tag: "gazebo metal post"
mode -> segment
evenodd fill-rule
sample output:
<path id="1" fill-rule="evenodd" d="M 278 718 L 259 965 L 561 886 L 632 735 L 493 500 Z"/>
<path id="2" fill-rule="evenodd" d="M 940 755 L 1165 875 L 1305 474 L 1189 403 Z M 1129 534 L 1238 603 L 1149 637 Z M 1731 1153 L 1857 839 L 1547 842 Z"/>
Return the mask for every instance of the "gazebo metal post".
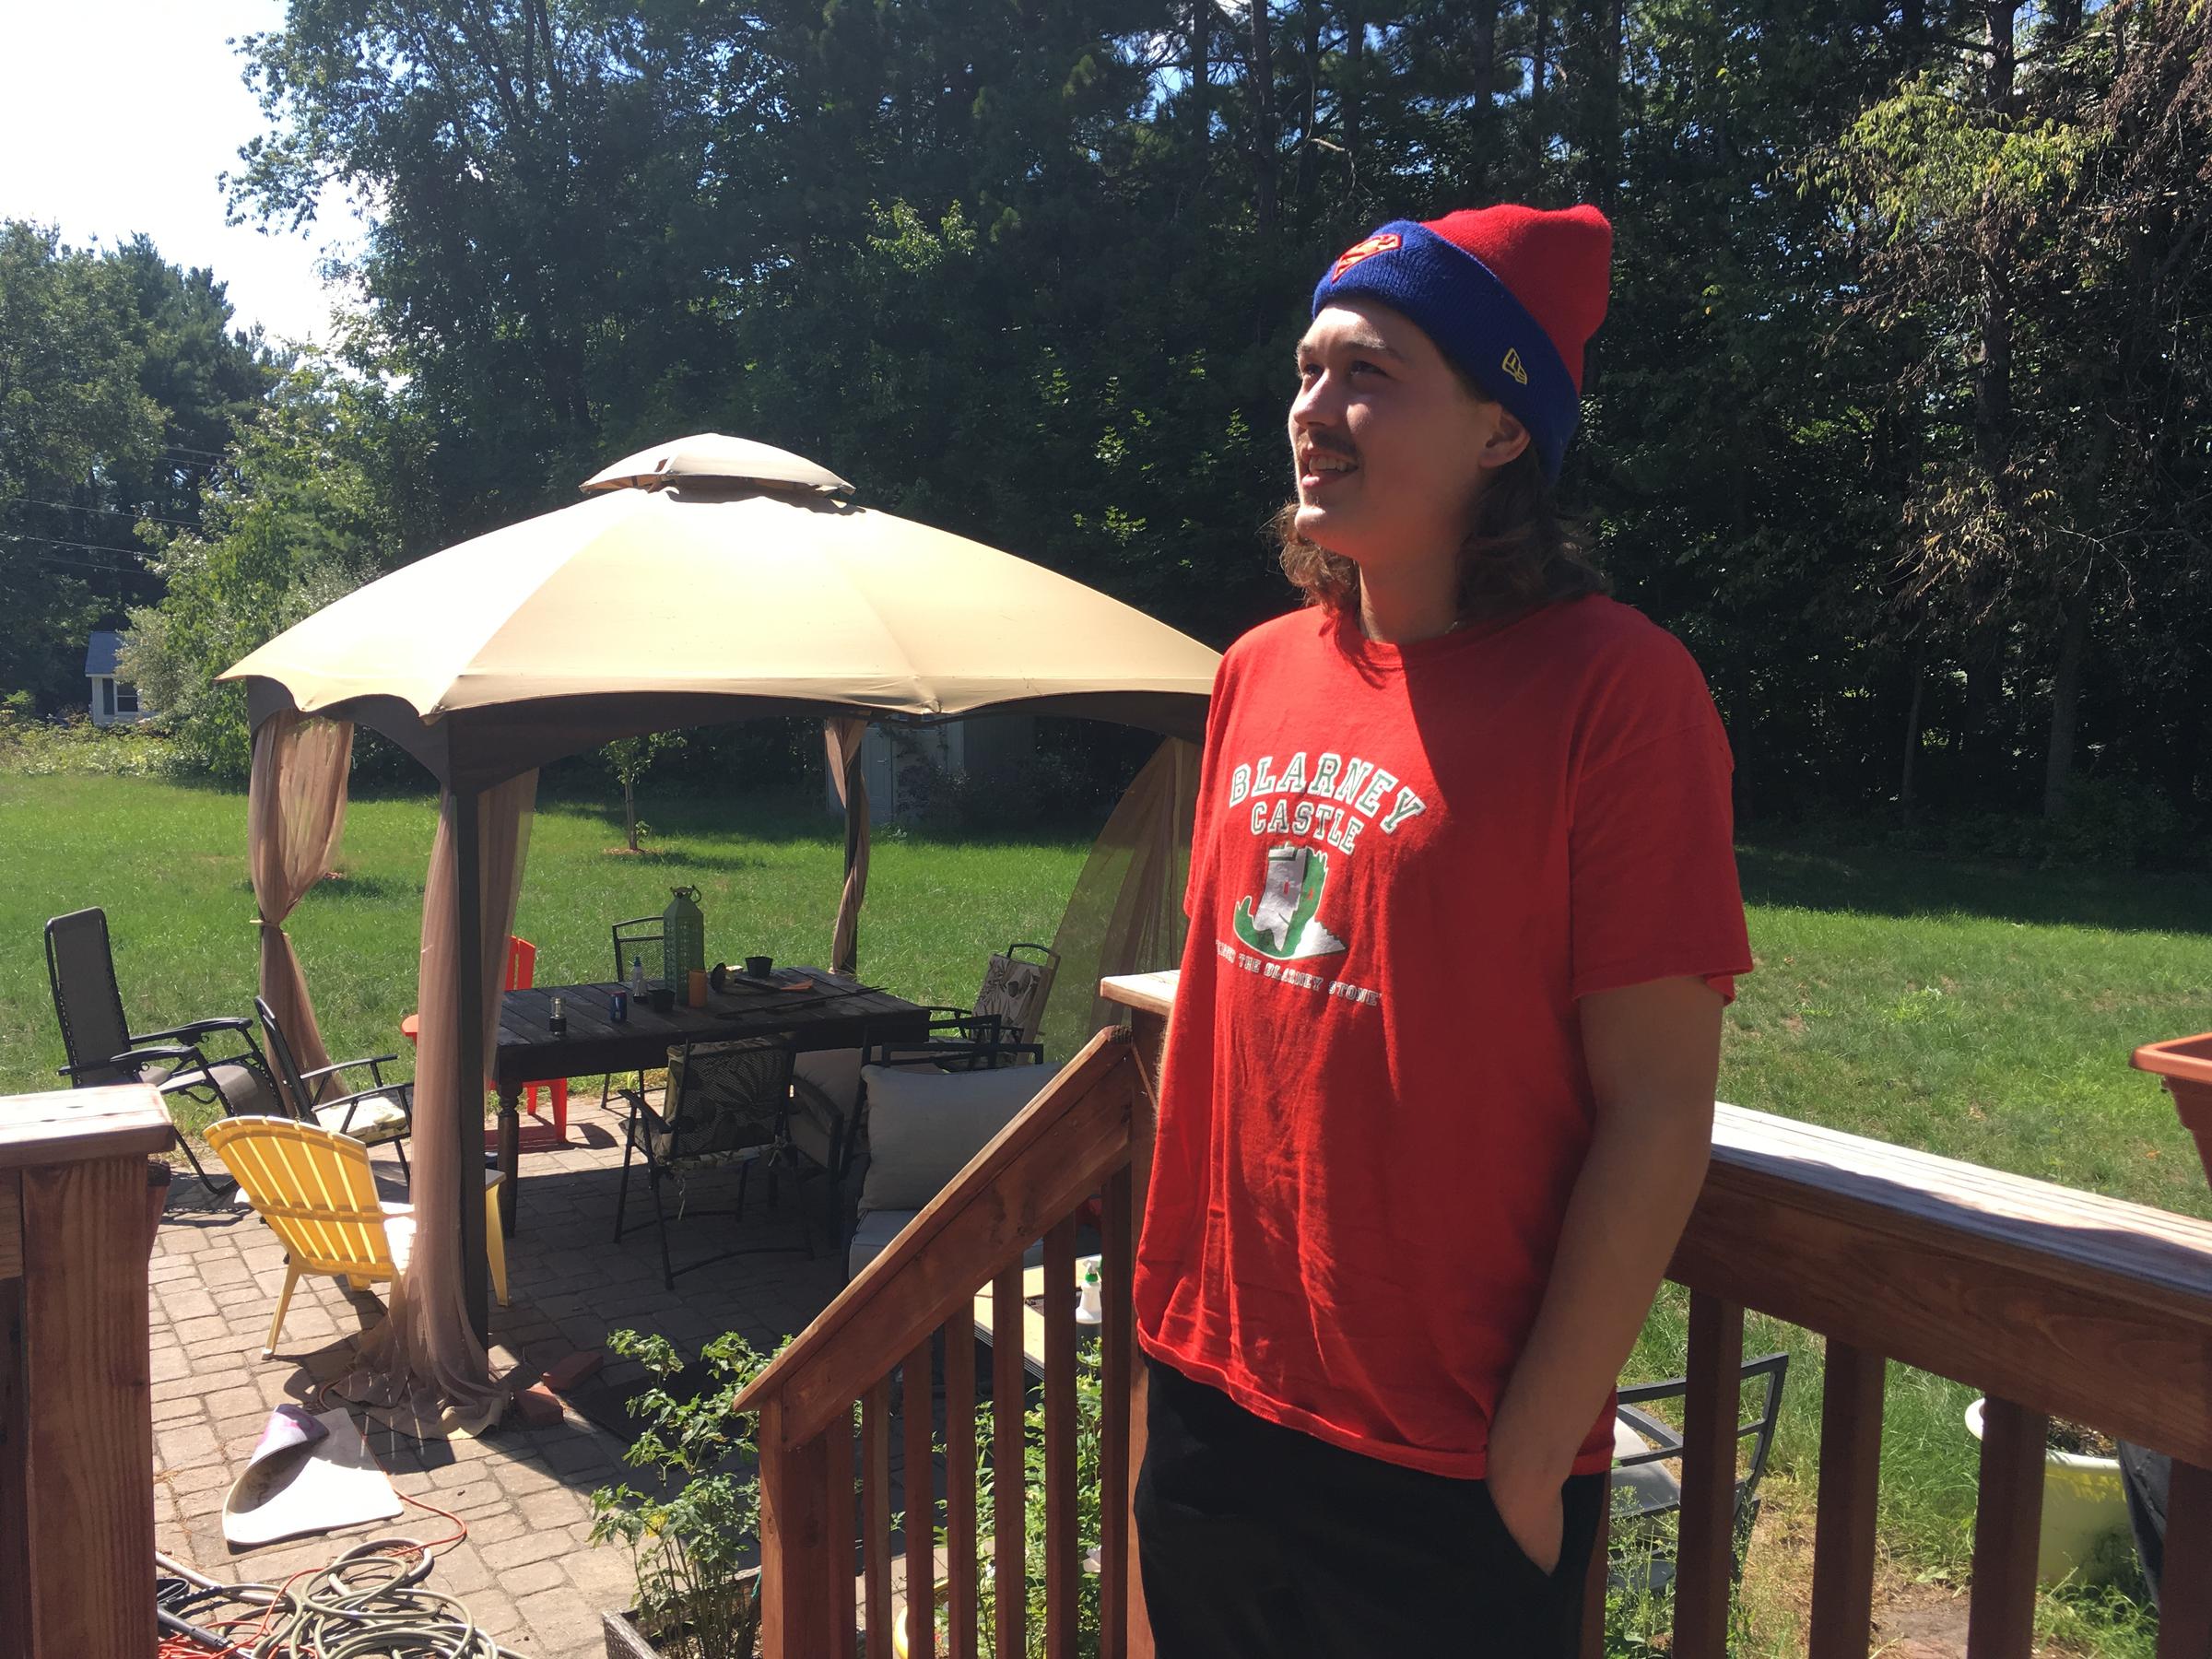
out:
<path id="1" fill-rule="evenodd" d="M 459 1078 L 457 1088 L 459 1221 L 466 1307 L 472 1329 L 488 1346 L 489 1295 L 483 1182 L 485 1139 L 482 1103 L 485 1074 L 483 939 L 481 900 L 480 794 L 465 787 L 453 793 L 455 921 Z M 502 1203 L 512 1202 L 512 1187 L 501 1193 Z"/>

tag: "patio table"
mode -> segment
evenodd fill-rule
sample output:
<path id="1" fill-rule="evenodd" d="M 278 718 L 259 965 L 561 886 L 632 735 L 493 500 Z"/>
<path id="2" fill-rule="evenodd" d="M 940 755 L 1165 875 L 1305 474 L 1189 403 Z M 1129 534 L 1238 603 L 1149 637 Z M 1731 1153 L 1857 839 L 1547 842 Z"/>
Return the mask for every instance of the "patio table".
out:
<path id="1" fill-rule="evenodd" d="M 627 1022 L 611 1018 L 611 996 L 623 987 L 611 982 L 538 986 L 504 993 L 491 1072 L 499 1095 L 498 1157 L 505 1178 L 500 1188 L 504 1231 L 513 1235 L 519 1208 L 520 1096 L 526 1084 L 665 1066 L 668 1049 L 690 1041 L 716 1041 L 786 1034 L 799 1052 L 865 1047 L 871 1043 L 919 1041 L 928 1033 L 929 1011 L 922 1006 L 816 968 L 778 969 L 778 990 L 732 981 L 698 1009 L 678 1004 L 664 1014 L 632 997 Z M 554 997 L 563 1001 L 567 1033 L 556 1036 L 548 1028 Z"/>

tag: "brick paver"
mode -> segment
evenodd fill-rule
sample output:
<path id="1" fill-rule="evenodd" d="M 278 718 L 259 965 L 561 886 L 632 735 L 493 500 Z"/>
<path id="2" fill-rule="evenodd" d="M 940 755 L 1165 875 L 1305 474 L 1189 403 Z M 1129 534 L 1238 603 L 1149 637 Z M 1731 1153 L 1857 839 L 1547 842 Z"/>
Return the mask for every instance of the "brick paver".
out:
<path id="1" fill-rule="evenodd" d="M 399 1535 L 429 1542 L 454 1530 L 446 1519 L 411 1507 L 401 1518 L 233 1554 L 220 1537 L 222 1498 L 248 1459 L 273 1404 L 307 1399 L 319 1382 L 342 1373 L 350 1342 L 382 1317 L 382 1300 L 326 1278 L 304 1279 L 295 1293 L 276 1357 L 259 1358 L 284 1271 L 282 1248 L 257 1218 L 208 1197 L 189 1177 L 177 1181 L 152 1261 L 151 1351 L 156 1451 L 153 1492 L 159 1549 L 220 1580 L 270 1580 L 324 1563 L 364 1538 Z M 507 1243 L 512 1302 L 493 1310 L 493 1343 L 532 1374 L 579 1347 L 601 1347 L 610 1329 L 651 1330 L 692 1353 L 705 1337 L 734 1329 L 766 1349 L 810 1318 L 837 1292 L 842 1277 L 817 1228 L 815 1259 L 796 1253 L 743 1255 L 679 1277 L 673 1295 L 663 1288 L 657 1244 L 641 1179 L 632 1173 L 629 1233 L 612 1243 L 621 1122 L 579 1090 L 571 1103 L 571 1149 L 524 1155 L 519 1233 Z M 631 1567 L 622 1546 L 588 1544 L 591 1491 L 635 1474 L 619 1462 L 625 1442 L 571 1410 L 561 1424 L 532 1430 L 514 1416 L 482 1440 L 421 1442 L 365 1423 L 369 1441 L 402 1495 L 453 1512 L 469 1528 L 466 1539 L 441 1552 L 429 1583 L 458 1596 L 498 1641 L 532 1659 L 577 1659 L 604 1651 L 597 1613 L 629 1605 Z M 787 1189 L 774 1209 L 755 1182 L 744 1222 L 695 1213 L 670 1225 L 677 1265 L 738 1244 L 771 1245 L 796 1241 L 796 1203 Z M 695 1180 L 687 1202 L 692 1212 L 730 1208 L 734 1175 Z M 391 1198 L 406 1195 L 396 1161 L 380 1153 L 376 1173 Z M 609 1362 L 617 1379 L 635 1370 Z"/>

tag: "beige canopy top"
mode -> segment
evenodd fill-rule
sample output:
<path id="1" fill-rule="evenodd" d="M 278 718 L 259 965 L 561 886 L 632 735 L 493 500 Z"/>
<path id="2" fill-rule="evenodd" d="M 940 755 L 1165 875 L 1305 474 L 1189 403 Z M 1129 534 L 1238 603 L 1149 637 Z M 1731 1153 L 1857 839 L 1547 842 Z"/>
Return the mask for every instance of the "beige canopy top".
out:
<path id="1" fill-rule="evenodd" d="M 221 677 L 246 681 L 255 725 L 280 709 L 341 714 L 399 741 L 451 787 L 481 788 L 549 760 L 627 734 L 771 713 L 931 719 L 992 710 L 1089 716 L 1194 738 L 1201 734 L 1218 654 L 1192 638 L 1058 573 L 957 535 L 851 504 L 849 484 L 811 462 L 768 446 L 709 433 L 641 452 L 595 476 L 590 500 L 467 541 L 388 574 L 318 612 L 236 664 Z"/>

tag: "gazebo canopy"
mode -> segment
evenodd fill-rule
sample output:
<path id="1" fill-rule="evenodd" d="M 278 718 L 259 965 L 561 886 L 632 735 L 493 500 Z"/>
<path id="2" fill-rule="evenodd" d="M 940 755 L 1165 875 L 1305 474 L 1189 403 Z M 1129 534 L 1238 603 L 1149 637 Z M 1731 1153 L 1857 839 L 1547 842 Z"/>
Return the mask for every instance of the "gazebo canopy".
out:
<path id="1" fill-rule="evenodd" d="M 424 903 L 412 1188 L 423 1225 L 384 1323 L 365 1345 L 368 1397 L 393 1407 L 428 1396 L 441 1420 L 465 1428 L 496 1419 L 501 1404 L 480 1341 L 487 1329 L 479 1110 L 499 1006 L 496 976 L 522 876 L 528 814 L 540 765 L 622 735 L 766 715 L 819 716 L 848 813 L 846 877 L 832 950 L 846 970 L 866 871 L 866 806 L 856 760 L 865 722 L 1016 711 L 1104 718 L 1192 741 L 1201 736 L 1218 655 L 1201 643 L 1072 580 L 962 537 L 853 505 L 847 482 L 800 456 L 710 433 L 626 457 L 585 484 L 593 499 L 465 542 L 381 578 L 294 626 L 225 672 L 247 686 L 255 744 L 250 816 L 265 994 L 305 1034 L 308 1065 L 324 1060 L 304 980 L 280 924 L 336 847 L 352 724 L 376 729 L 420 759 L 446 790 Z M 1086 905 L 1107 971 L 1182 922 L 1170 877 L 1189 830 L 1194 751 L 1170 743 L 1110 823 Z M 501 1161 L 510 1182 L 517 1172 L 512 1100 L 501 1108 Z"/>
<path id="2" fill-rule="evenodd" d="M 474 790 L 620 735 L 768 714 L 935 719 L 990 711 L 1089 716 L 1194 739 L 1201 732 L 1217 655 L 1201 642 L 1060 574 L 973 541 L 852 504 L 845 481 L 799 456 L 711 433 L 630 456 L 590 480 L 591 499 L 440 551 L 370 583 L 270 641 L 222 676 L 246 681 L 254 725 L 283 708 L 347 718 L 399 742 L 454 790 Z"/>

